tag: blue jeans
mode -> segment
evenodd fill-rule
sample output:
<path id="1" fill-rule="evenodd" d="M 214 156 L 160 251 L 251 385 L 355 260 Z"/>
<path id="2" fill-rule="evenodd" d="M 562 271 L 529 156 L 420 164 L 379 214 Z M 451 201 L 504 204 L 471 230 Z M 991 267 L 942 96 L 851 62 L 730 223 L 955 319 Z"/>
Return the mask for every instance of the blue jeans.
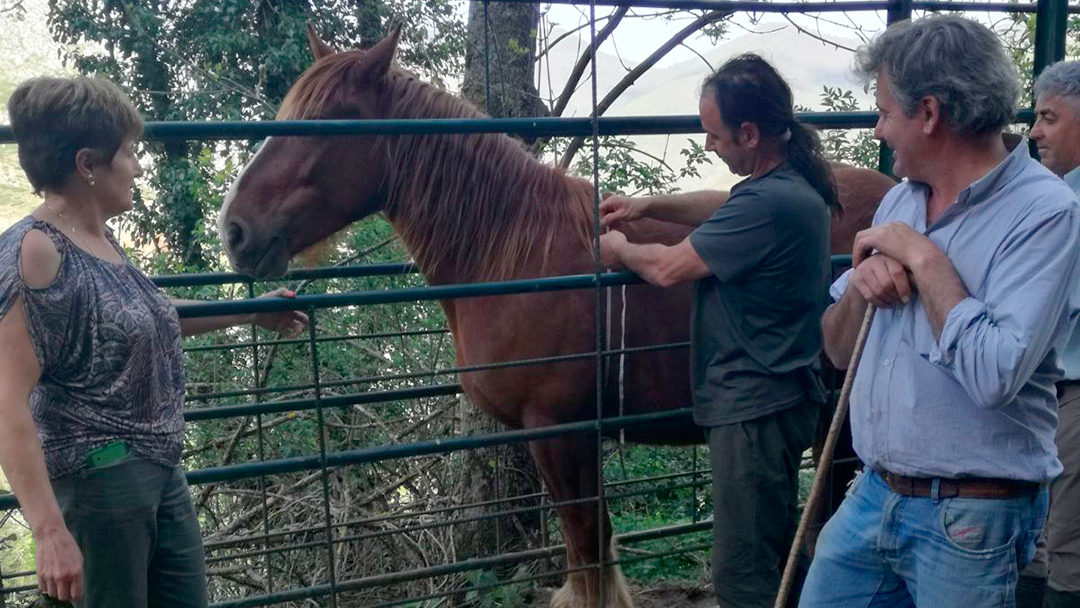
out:
<path id="1" fill-rule="evenodd" d="M 876 472 L 861 473 L 838 510 L 822 531 L 801 597 L 800 608 L 838 607 L 1013 608 L 1019 570 L 1033 558 L 1036 541 L 1045 522 L 1048 498 L 1045 488 L 1030 496 L 1010 499 L 931 498 L 909 497 L 894 493 Z"/>

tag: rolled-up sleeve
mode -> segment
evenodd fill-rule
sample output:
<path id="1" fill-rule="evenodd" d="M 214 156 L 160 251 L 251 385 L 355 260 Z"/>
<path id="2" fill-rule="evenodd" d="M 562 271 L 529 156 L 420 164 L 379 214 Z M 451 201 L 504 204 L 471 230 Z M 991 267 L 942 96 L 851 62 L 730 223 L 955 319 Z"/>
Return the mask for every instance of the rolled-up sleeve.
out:
<path id="1" fill-rule="evenodd" d="M 848 269 L 831 284 L 829 291 L 830 296 L 833 302 L 837 302 L 841 300 L 847 288 L 853 269 Z"/>
<path id="2" fill-rule="evenodd" d="M 977 405 L 988 408 L 1001 407 L 1013 401 L 1021 388 L 1030 378 L 1056 341 L 1063 341 L 1068 330 L 1072 293 L 1075 289 L 1080 241 L 1080 221 L 1076 207 L 1026 221 L 996 253 L 986 281 L 987 290 L 982 299 L 967 296 L 948 312 L 942 332 L 928 356 L 930 362 L 948 371 Z"/>

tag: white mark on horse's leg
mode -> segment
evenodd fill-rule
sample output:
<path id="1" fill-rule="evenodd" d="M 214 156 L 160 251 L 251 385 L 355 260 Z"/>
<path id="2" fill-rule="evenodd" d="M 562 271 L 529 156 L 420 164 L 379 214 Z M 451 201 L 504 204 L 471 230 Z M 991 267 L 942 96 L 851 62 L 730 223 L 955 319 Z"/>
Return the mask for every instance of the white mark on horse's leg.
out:
<path id="1" fill-rule="evenodd" d="M 628 585 L 620 567 L 616 565 L 611 565 L 605 569 L 604 583 L 605 597 L 605 608 L 633 608 L 634 605 Z M 618 559 L 618 553 L 615 546 L 614 537 L 609 542 L 606 560 L 607 563 L 615 563 Z"/>
<path id="2" fill-rule="evenodd" d="M 588 600 L 587 589 L 588 580 L 585 572 L 574 572 L 567 575 L 566 582 L 553 595 L 549 605 L 550 608 L 594 608 L 587 605 Z"/>

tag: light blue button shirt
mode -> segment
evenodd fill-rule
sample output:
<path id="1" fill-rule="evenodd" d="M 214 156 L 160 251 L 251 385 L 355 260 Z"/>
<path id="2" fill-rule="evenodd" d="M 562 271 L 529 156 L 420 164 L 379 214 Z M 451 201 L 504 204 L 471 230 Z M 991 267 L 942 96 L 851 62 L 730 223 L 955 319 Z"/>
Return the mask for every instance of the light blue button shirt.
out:
<path id="1" fill-rule="evenodd" d="M 1080 327 L 1075 325 L 1067 344 L 1061 356 L 1062 364 L 1065 374 L 1065 378 L 1069 380 L 1080 380 Z M 1080 166 L 1066 174 L 1063 178 L 1066 184 L 1076 193 L 1080 193 Z"/>
<path id="2" fill-rule="evenodd" d="M 904 182 L 889 191 L 875 215 L 874 225 L 900 220 L 931 239 L 949 258 L 970 295 L 949 311 L 940 339 L 936 340 L 924 307 L 917 294 L 909 303 L 878 311 L 865 347 L 851 395 L 851 419 L 855 451 L 866 465 L 904 475 L 926 477 L 986 477 L 1049 481 L 1063 470 L 1054 445 L 1057 403 L 1054 383 L 1063 376 L 1057 360 L 1070 328 L 1070 318 L 1080 307 L 1075 298 L 1080 257 L 1080 209 L 1075 195 L 1065 184 L 1029 156 L 1026 145 L 1019 145 L 993 170 L 967 187 L 935 223 L 926 226 L 926 205 L 929 189 L 924 183 Z M 844 293 L 851 271 L 833 283 L 831 294 L 837 301 Z"/>

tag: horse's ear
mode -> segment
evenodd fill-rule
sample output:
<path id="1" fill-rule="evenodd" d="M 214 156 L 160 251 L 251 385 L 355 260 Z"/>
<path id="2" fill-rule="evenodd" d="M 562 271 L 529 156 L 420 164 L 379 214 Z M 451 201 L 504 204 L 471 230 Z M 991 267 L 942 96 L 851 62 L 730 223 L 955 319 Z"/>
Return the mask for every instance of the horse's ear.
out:
<path id="1" fill-rule="evenodd" d="M 320 39 L 317 32 L 312 24 L 308 22 L 306 29 L 309 46 L 316 62 L 326 56 L 336 53 L 332 48 Z"/>
<path id="2" fill-rule="evenodd" d="M 388 72 L 396 51 L 401 32 L 400 27 L 394 27 L 388 35 L 366 51 L 363 60 L 365 76 L 371 83 L 382 79 Z"/>

